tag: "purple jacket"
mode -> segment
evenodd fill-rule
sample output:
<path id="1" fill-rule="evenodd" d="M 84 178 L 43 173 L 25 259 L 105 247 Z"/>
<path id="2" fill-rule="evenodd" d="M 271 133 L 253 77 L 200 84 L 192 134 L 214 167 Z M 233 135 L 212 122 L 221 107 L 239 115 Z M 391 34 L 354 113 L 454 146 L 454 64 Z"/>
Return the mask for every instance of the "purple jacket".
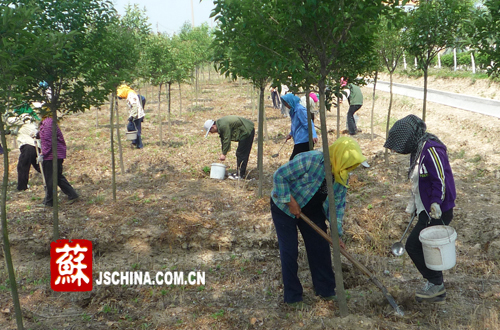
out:
<path id="1" fill-rule="evenodd" d="M 52 145 L 52 124 L 53 120 L 51 117 L 47 117 L 42 121 L 40 125 L 39 132 L 41 143 L 41 147 L 42 153 L 44 160 L 53 160 Z M 62 133 L 59 127 L 57 125 L 57 159 L 66 159 L 66 144 Z"/>
<path id="2" fill-rule="evenodd" d="M 428 140 L 424 146 L 418 163 L 419 169 L 419 189 L 420 197 L 425 208 L 429 212 L 432 203 L 438 203 L 443 213 L 455 207 L 456 190 L 453 175 L 446 151 L 446 146 L 432 140 Z"/>

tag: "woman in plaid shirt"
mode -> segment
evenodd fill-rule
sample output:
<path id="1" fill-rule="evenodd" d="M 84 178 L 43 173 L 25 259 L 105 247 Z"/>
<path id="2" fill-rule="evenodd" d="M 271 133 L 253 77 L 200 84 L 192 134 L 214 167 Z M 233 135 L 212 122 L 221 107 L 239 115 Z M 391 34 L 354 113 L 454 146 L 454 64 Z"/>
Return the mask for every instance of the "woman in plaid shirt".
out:
<path id="1" fill-rule="evenodd" d="M 335 280 L 332 268 L 329 243 L 324 239 L 308 225 L 299 218 L 301 212 L 307 216 L 324 231 L 328 228 L 324 220 L 329 219 L 329 205 L 325 173 L 323 152 L 316 150 L 297 154 L 294 159 L 280 167 L 273 175 L 274 185 L 271 198 L 271 212 L 278 238 L 284 288 L 284 302 L 295 308 L 305 307 L 302 296 L 303 288 L 297 275 L 298 269 L 298 228 L 301 232 L 305 245 L 315 293 L 323 299 L 328 300 L 333 300 L 335 296 Z M 349 172 L 353 170 L 365 160 L 358 143 L 350 137 L 342 137 L 329 147 L 330 157 L 334 179 L 334 191 L 338 232 L 342 236 L 342 221 L 344 213 L 348 179 Z"/>

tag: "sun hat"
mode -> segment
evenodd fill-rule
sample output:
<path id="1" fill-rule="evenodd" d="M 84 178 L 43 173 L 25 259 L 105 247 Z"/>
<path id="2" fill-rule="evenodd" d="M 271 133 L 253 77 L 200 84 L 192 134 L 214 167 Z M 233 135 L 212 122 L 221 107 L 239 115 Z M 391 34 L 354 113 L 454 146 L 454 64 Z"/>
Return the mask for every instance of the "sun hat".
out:
<path id="1" fill-rule="evenodd" d="M 311 92 L 310 95 L 310 97 L 315 103 L 318 102 L 318 98 L 317 98 L 316 94 Z"/>
<path id="2" fill-rule="evenodd" d="M 213 125 L 216 122 L 212 120 L 207 120 L 204 124 L 204 130 L 206 131 L 205 138 L 207 137 L 210 131 L 210 129 Z"/>

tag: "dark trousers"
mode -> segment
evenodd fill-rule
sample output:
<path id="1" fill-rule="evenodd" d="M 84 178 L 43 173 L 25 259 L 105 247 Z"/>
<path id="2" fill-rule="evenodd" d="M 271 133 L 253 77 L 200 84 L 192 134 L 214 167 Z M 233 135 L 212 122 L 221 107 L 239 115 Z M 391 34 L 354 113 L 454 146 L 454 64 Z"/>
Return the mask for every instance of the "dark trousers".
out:
<path id="1" fill-rule="evenodd" d="M 281 106 L 280 97 L 279 93 L 276 91 L 272 92 L 271 93 L 273 103 L 273 107 L 276 109 L 280 109 Z"/>
<path id="2" fill-rule="evenodd" d="M 43 202 L 45 205 L 52 206 L 53 204 L 53 179 L 52 166 L 53 160 L 44 160 L 42 164 L 46 185 L 46 194 L 45 198 Z M 78 194 L 67 180 L 63 174 L 63 165 L 64 159 L 58 159 L 57 165 L 58 179 L 58 185 L 61 189 L 61 191 L 67 195 L 69 200 L 72 200 L 78 198 Z"/>
<path id="3" fill-rule="evenodd" d="M 315 231 L 308 224 L 302 220 L 289 216 L 278 208 L 271 199 L 271 213 L 276 230 L 278 239 L 284 289 L 284 303 L 291 303 L 302 301 L 303 288 L 298 277 L 298 230 L 299 228 L 305 244 L 309 266 L 311 273 L 312 280 L 316 295 L 327 297 L 335 295 L 335 288 L 336 286 L 334 273 L 332 267 L 330 249 L 329 243 Z M 317 225 L 326 232 L 326 228 L 325 217 L 320 209 L 316 212 L 310 212 L 306 215 Z"/>
<path id="4" fill-rule="evenodd" d="M 291 160 L 298 154 L 304 152 L 306 152 L 311 150 L 309 147 L 309 142 L 305 142 L 303 143 L 295 144 L 291 155 L 289 160 Z"/>
<path id="5" fill-rule="evenodd" d="M 347 116 L 347 121 L 349 133 L 351 135 L 355 135 L 357 130 L 356 124 L 354 118 L 354 114 L 363 106 L 361 105 L 350 105 Z"/>
<path id="6" fill-rule="evenodd" d="M 422 244 L 419 240 L 419 235 L 422 230 L 428 227 L 438 225 L 449 225 L 449 224 L 453 218 L 453 209 L 443 212 L 441 219 L 431 219 L 429 224 L 429 217 L 425 211 L 422 211 L 419 215 L 418 221 L 414 228 L 408 237 L 406 243 L 406 251 L 419 271 L 425 279 L 434 284 L 439 285 L 443 283 L 443 275 L 441 271 L 435 271 L 426 267 L 423 252 Z"/>
<path id="7" fill-rule="evenodd" d="M 37 171 L 40 172 L 40 168 L 36 161 L 37 161 L 37 155 L 35 147 L 27 144 L 20 147 L 20 155 L 18 161 L 17 169 L 18 175 L 18 179 L 17 190 L 21 191 L 28 189 L 29 174 L 31 166 Z"/>
<path id="8" fill-rule="evenodd" d="M 255 133 L 255 129 L 253 129 L 249 136 L 239 141 L 238 146 L 236 151 L 237 165 L 237 172 L 239 177 L 244 178 L 246 174 L 246 170 L 249 157 L 252 147 Z"/>
<path id="9" fill-rule="evenodd" d="M 132 144 L 136 146 L 137 150 L 143 148 L 143 145 L 141 135 L 141 124 L 143 120 L 143 118 L 139 118 L 141 119 L 136 119 L 131 122 L 129 121 L 127 125 L 127 131 L 133 131 L 137 130 L 137 138 L 134 140 L 132 140 Z"/>

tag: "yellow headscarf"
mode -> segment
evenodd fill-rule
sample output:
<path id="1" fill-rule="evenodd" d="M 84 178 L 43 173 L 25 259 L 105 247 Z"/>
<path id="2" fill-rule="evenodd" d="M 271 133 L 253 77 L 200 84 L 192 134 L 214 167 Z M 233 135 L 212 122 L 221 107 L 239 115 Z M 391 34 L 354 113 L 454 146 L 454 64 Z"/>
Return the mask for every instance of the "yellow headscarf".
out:
<path id="1" fill-rule="evenodd" d="M 345 136 L 347 137 L 341 137 L 334 142 L 329 148 L 330 159 L 332 168 L 332 172 L 334 175 L 335 181 L 344 186 L 347 187 L 348 174 L 361 164 L 366 158 L 362 154 L 359 144 L 353 138 Z"/>
<path id="2" fill-rule="evenodd" d="M 128 85 L 124 84 L 121 84 L 117 89 L 117 96 L 123 99 L 126 99 L 128 95 L 131 91 L 135 93 L 135 91 L 131 89 Z"/>

